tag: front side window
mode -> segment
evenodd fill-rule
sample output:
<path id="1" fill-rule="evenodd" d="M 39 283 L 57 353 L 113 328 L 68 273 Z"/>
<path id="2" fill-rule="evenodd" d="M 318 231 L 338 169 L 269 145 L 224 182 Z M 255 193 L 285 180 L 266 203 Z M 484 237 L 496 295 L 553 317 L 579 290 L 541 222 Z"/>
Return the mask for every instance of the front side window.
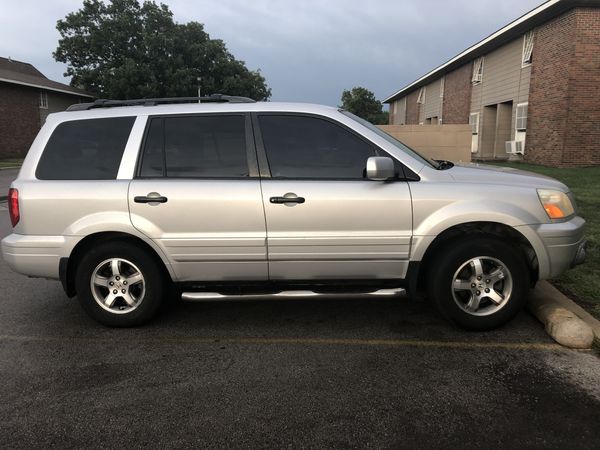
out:
<path id="1" fill-rule="evenodd" d="M 357 122 L 361 125 L 385 140 L 402 152 L 425 165 L 432 167 L 437 168 L 438 163 L 421 155 L 417 152 L 381 129 L 367 121 L 345 110 L 338 110 L 343 114 L 348 117 Z M 379 155 L 383 157 L 388 155 Z"/>
<path id="2" fill-rule="evenodd" d="M 342 127 L 329 121 L 315 117 L 284 115 L 260 115 L 259 121 L 265 149 L 271 172 L 272 177 L 276 178 L 325 179 L 364 179 L 367 159 L 372 156 L 376 156 L 374 148 L 368 143 Z"/>
<path id="3" fill-rule="evenodd" d="M 151 119 L 147 132 L 140 172 L 141 177 L 200 178 L 236 178 L 249 176 L 246 147 L 245 126 L 245 117 L 241 115 L 221 115 L 217 116 L 191 116 L 156 118 Z"/>
<path id="4" fill-rule="evenodd" d="M 57 126 L 50 138 L 42 154 L 36 170 L 36 178 L 46 180 L 107 180 L 116 178 L 125 147 L 134 122 L 136 117 L 120 117 L 99 119 L 77 120 L 64 122 Z"/>

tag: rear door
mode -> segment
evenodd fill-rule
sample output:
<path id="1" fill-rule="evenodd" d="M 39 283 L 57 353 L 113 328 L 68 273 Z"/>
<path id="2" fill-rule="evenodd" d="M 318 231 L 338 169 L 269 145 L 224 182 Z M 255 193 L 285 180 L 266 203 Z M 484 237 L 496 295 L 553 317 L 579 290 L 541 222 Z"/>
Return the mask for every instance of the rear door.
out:
<path id="1" fill-rule="evenodd" d="M 371 156 L 390 156 L 356 133 L 335 121 L 320 116 L 273 113 L 257 113 L 253 117 L 261 167 L 263 198 L 267 224 L 269 265 L 270 277 L 276 279 L 314 280 L 323 279 L 392 279 L 403 278 L 407 270 L 412 230 L 411 195 L 406 181 L 372 181 L 365 178 L 366 161 Z"/>
<path id="2" fill-rule="evenodd" d="M 130 215 L 134 226 L 159 244 L 167 254 L 180 281 L 264 280 L 268 278 L 265 222 L 254 146 L 249 115 L 232 113 L 149 117 L 136 178 L 130 183 L 129 196 Z"/>

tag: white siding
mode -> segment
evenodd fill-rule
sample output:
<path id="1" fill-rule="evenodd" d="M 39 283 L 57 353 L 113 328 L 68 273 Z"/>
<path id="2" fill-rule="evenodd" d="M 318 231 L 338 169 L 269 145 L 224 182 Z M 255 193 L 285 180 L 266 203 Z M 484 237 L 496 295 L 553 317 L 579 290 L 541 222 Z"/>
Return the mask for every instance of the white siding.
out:
<path id="1" fill-rule="evenodd" d="M 531 66 L 522 67 L 523 36 L 520 37 L 485 55 L 484 69 L 482 82 L 473 85 L 471 97 L 471 113 L 480 113 L 480 120 L 486 121 L 485 106 L 497 105 L 506 102 L 512 102 L 511 139 L 515 138 L 515 120 L 516 104 L 528 101 L 531 70 Z M 485 139 L 484 133 L 480 133 L 480 139 Z M 480 141 L 479 150 L 482 146 Z"/>
<path id="2" fill-rule="evenodd" d="M 486 55 L 484 68 L 483 81 L 473 86 L 471 100 L 471 112 L 477 112 L 484 106 L 508 101 L 519 102 L 524 102 L 528 101 L 531 67 L 521 68 L 522 46 L 522 36 Z"/>
<path id="3" fill-rule="evenodd" d="M 406 122 L 406 96 L 396 100 L 391 104 L 391 111 L 393 115 L 392 124 L 397 125 L 404 125 Z"/>

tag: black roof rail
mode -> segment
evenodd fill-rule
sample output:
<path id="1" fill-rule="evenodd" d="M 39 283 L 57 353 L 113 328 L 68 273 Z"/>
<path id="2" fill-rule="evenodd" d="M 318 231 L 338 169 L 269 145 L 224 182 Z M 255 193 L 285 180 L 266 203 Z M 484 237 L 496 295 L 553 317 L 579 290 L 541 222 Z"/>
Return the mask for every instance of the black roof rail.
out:
<path id="1" fill-rule="evenodd" d="M 184 97 L 162 98 L 130 99 L 132 100 L 115 100 L 99 99 L 89 103 L 84 103 L 74 104 L 68 107 L 66 111 L 83 111 L 98 108 L 105 108 L 127 106 L 153 106 L 161 104 L 196 103 L 210 103 L 255 103 L 256 101 L 248 97 L 232 96 L 221 94 L 211 94 L 213 95 L 202 97 Z"/>

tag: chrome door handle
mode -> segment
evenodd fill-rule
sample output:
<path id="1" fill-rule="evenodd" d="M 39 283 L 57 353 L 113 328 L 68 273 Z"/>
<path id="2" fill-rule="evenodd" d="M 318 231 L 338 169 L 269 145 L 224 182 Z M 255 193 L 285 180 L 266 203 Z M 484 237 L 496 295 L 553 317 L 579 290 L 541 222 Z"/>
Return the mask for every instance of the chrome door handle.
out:
<path id="1" fill-rule="evenodd" d="M 305 198 L 301 197 L 270 197 L 270 203 L 276 204 L 295 203 L 301 204 L 305 202 Z"/>
<path id="2" fill-rule="evenodd" d="M 158 193 L 154 192 L 150 192 L 147 196 L 135 196 L 134 198 L 134 202 L 139 203 L 165 203 L 168 201 L 167 197 L 162 196 Z"/>

